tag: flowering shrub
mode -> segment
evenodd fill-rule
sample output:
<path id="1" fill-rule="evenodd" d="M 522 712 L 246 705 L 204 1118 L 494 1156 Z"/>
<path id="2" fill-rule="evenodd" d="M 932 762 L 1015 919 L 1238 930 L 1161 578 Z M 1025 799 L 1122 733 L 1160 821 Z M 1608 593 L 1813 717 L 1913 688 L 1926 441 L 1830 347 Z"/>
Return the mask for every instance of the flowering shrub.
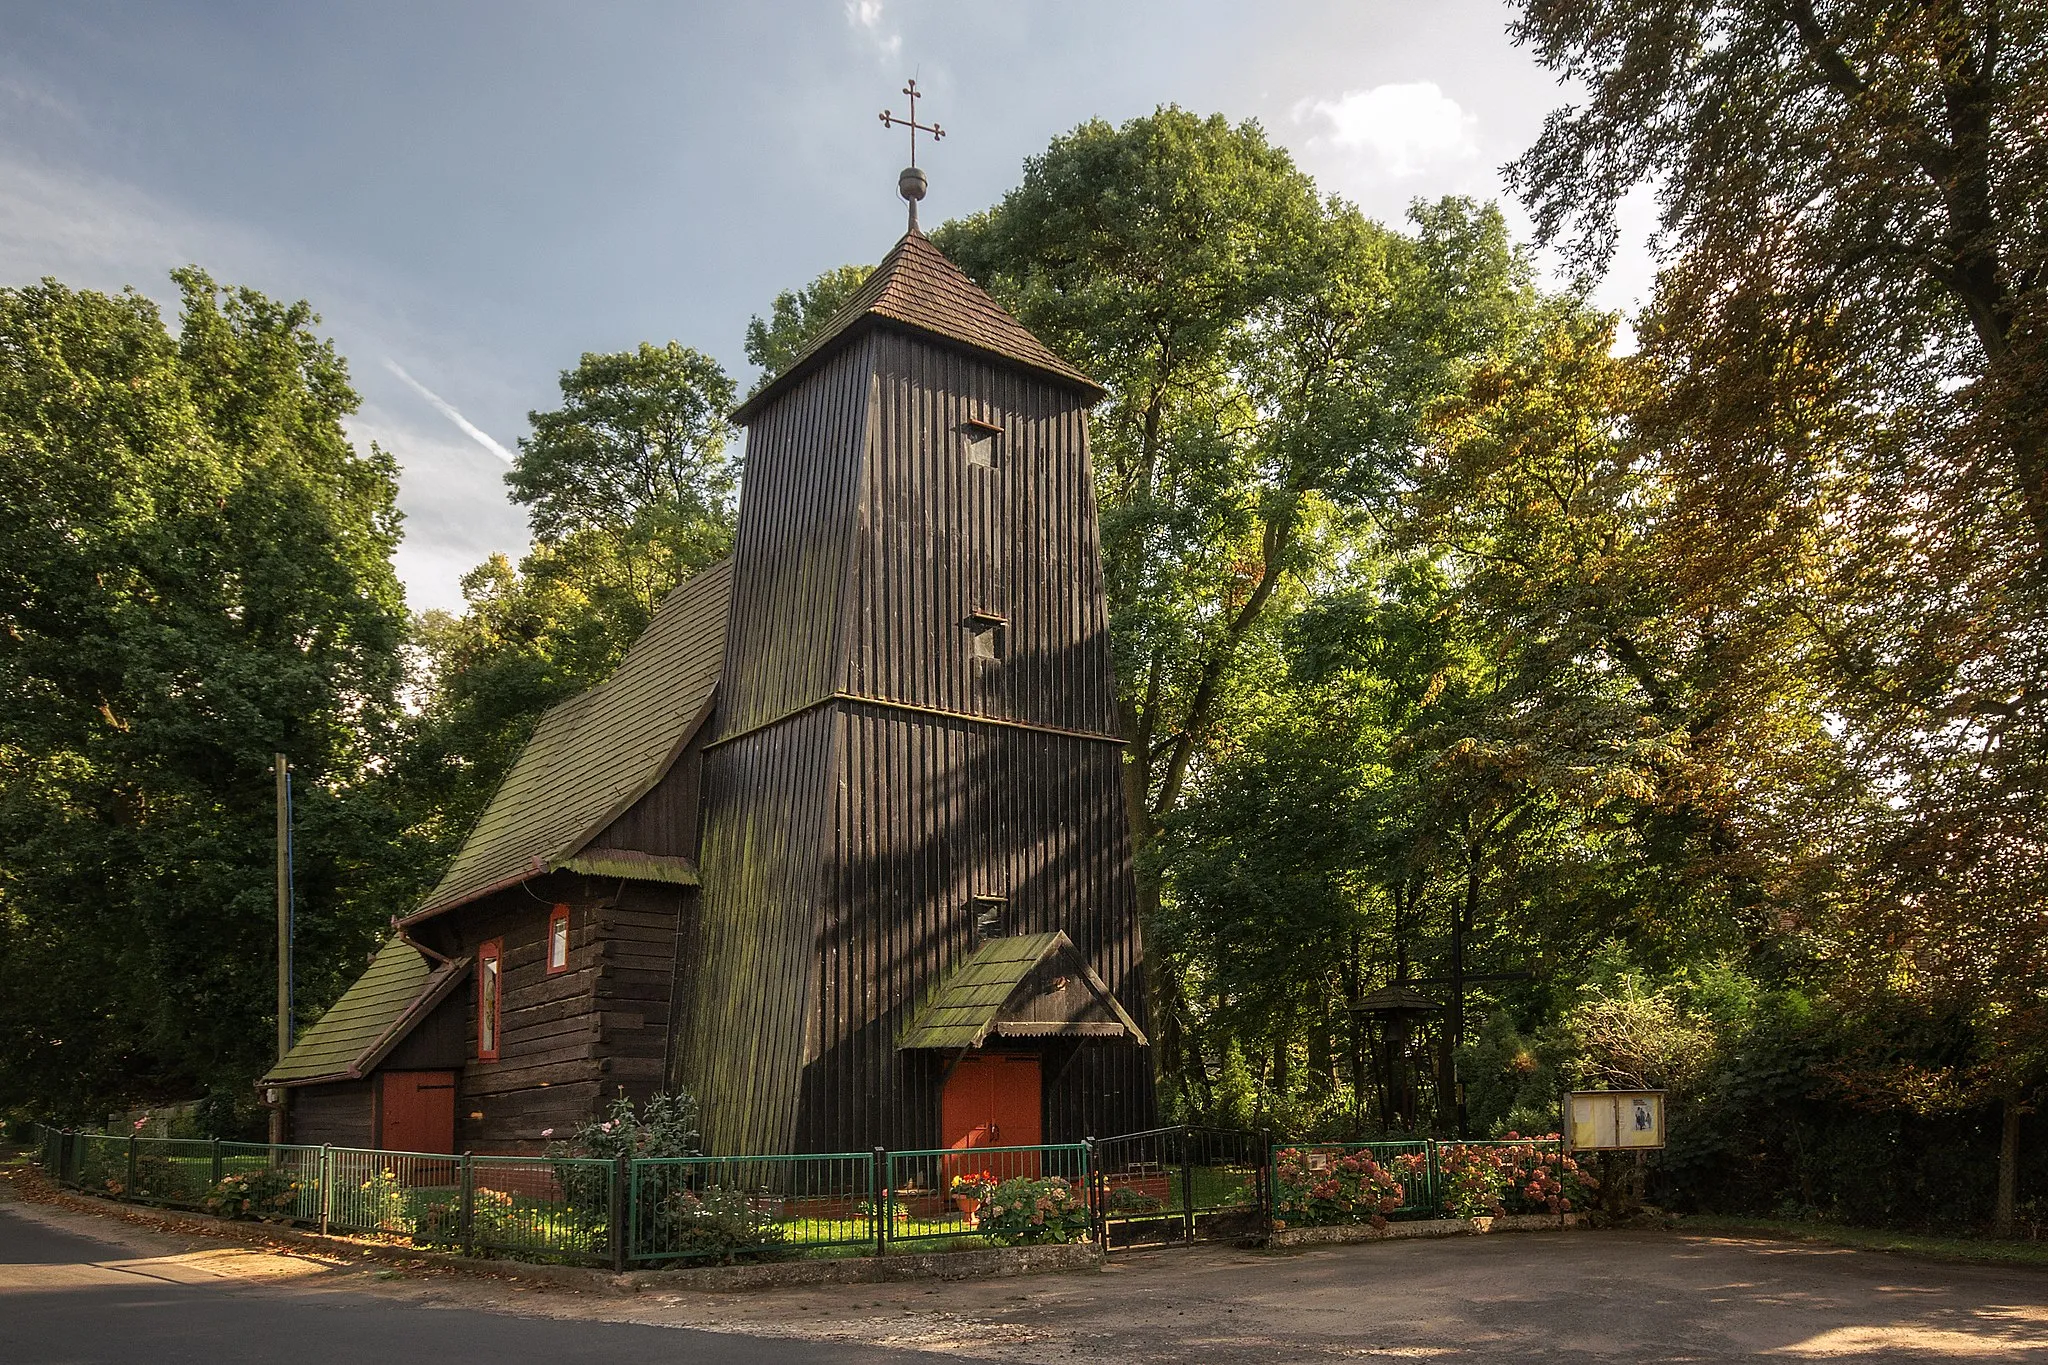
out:
<path id="1" fill-rule="evenodd" d="M 226 1176 L 208 1194 L 202 1203 L 208 1212 L 231 1218 L 245 1217 L 270 1220 L 289 1219 L 295 1214 L 302 1194 L 309 1187 L 288 1172 L 273 1168 Z"/>
<path id="2" fill-rule="evenodd" d="M 1401 1179 L 1366 1151 L 1314 1151 L 1286 1147 L 1276 1154 L 1274 1161 L 1275 1198 L 1274 1228 L 1366 1222 L 1377 1228 L 1386 1226 L 1386 1215 L 1400 1208 L 1406 1197 Z"/>
<path id="3" fill-rule="evenodd" d="M 555 1176 L 573 1216 L 589 1227 L 603 1223 L 609 1216 L 611 1172 L 570 1159 L 589 1158 L 604 1160 L 700 1156 L 699 1104 L 687 1090 L 652 1094 L 640 1110 L 621 1092 L 602 1116 L 585 1122 L 567 1142 L 551 1142 L 546 1153 L 556 1159 Z M 549 1128 L 541 1136 L 552 1139 L 555 1129 Z"/>
<path id="4" fill-rule="evenodd" d="M 957 1175 L 949 1183 L 949 1192 L 952 1196 L 985 1201 L 1000 1182 L 997 1176 L 992 1172 L 985 1170 L 977 1173 Z"/>
<path id="5" fill-rule="evenodd" d="M 379 1231 L 398 1233 L 412 1233 L 413 1219 L 406 1190 L 393 1171 L 386 1168 L 360 1186 L 357 1207 L 360 1217 Z"/>
<path id="6" fill-rule="evenodd" d="M 1500 1216 L 1506 1214 L 1567 1212 L 1585 1204 L 1598 1182 L 1548 1138 L 1543 1143 L 1512 1141 L 1518 1135 L 1510 1133 L 1508 1142 L 1445 1145 L 1438 1149 L 1441 1200 L 1446 1212 L 1459 1217 Z"/>
<path id="7" fill-rule="evenodd" d="M 1114 1214 L 1139 1214 L 1161 1211 L 1165 1206 L 1165 1200 L 1127 1184 L 1118 1184 L 1109 1191 L 1108 1208 Z"/>
<path id="8" fill-rule="evenodd" d="M 697 1190 L 677 1190 L 662 1201 L 657 1220 L 656 1233 L 659 1249 L 728 1264 L 741 1259 L 757 1259 L 774 1253 L 783 1243 L 787 1232 L 774 1216 L 755 1208 L 742 1190 L 710 1186 Z"/>
<path id="9" fill-rule="evenodd" d="M 1092 1224 L 1086 1202 L 1077 1189 L 1062 1176 L 1038 1178 L 1018 1177 L 1000 1182 L 989 1191 L 977 1211 L 977 1230 L 990 1241 L 1005 1245 L 1084 1240 Z"/>

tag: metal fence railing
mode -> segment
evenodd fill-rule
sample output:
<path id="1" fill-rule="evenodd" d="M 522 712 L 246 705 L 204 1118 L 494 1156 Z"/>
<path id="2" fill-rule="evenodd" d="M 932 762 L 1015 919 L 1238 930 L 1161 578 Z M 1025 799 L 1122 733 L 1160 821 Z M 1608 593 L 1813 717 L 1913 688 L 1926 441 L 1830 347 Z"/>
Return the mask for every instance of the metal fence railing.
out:
<path id="1" fill-rule="evenodd" d="M 842 1248 L 882 1249 L 880 1208 L 885 1201 L 877 1179 L 874 1153 L 761 1157 L 639 1159 L 632 1161 L 625 1224 L 629 1237 L 626 1259 L 635 1264 L 745 1260 Z"/>
<path id="2" fill-rule="evenodd" d="M 43 1131 L 37 1146 L 44 1172 L 64 1186 L 124 1200 L 285 1222 L 332 1232 L 518 1259 L 626 1266 L 711 1263 L 818 1254 L 887 1254 L 893 1247 L 1092 1240 L 1108 1251 L 1335 1224 L 1565 1211 L 1584 1207 L 1595 1186 L 1556 1138 L 1271 1144 L 1266 1134 L 1178 1125 L 1081 1144 L 804 1155 L 621 1159 L 437 1154 Z"/>
<path id="3" fill-rule="evenodd" d="M 1270 1137 L 1250 1131 L 1181 1125 L 1096 1141 L 1094 1150 L 1092 1200 L 1103 1245 L 1110 1249 L 1169 1244 L 1206 1236 L 1244 1237 L 1263 1233 Z"/>
<path id="4" fill-rule="evenodd" d="M 887 1152 L 883 1237 L 887 1243 L 926 1241 L 975 1235 L 999 1235 L 1002 1224 L 1017 1224 L 1012 1240 L 1062 1240 L 1078 1216 L 1084 1229 L 1092 1220 L 1089 1211 L 1089 1157 L 1087 1144 L 1060 1144 L 1028 1147 L 974 1147 Z M 1028 1197 L 1033 1205 L 1028 1211 L 1011 1207 Z M 1054 1228 L 1047 1231 L 1047 1219 L 1055 1220 Z"/>

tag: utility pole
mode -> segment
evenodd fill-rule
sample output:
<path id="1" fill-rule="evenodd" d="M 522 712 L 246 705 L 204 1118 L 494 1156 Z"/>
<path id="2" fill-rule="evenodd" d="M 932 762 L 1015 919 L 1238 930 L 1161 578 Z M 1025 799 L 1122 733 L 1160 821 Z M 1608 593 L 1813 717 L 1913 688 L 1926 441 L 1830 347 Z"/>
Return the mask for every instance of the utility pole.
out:
<path id="1" fill-rule="evenodd" d="M 274 753 L 276 821 L 277 1034 L 277 1056 L 281 1062 L 293 1045 L 293 958 L 291 823 L 289 765 L 285 755 Z M 271 1107 L 269 1125 L 271 1143 L 281 1143 L 285 1136 L 285 1112 L 281 1097 Z"/>

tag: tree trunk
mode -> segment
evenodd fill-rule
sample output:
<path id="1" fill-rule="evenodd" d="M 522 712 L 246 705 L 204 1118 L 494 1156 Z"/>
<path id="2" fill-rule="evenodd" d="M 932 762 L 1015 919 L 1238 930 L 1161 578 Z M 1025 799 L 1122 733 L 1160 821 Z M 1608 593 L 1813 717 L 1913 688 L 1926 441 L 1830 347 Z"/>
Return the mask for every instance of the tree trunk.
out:
<path id="1" fill-rule="evenodd" d="M 1997 1188 L 1993 1219 L 1993 1234 L 2004 1239 L 2015 1236 L 2017 1181 L 2023 1108 L 2016 1093 L 2008 1093 L 2002 1101 L 2002 1127 L 1997 1176 Z"/>

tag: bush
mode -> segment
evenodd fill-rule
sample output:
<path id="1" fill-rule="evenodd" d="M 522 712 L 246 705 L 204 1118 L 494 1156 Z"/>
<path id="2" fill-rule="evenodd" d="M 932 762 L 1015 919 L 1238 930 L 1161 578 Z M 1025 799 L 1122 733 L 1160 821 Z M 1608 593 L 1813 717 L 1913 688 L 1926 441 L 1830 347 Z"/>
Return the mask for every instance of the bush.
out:
<path id="1" fill-rule="evenodd" d="M 663 1199 L 654 1222 L 657 1244 L 662 1250 L 727 1264 L 744 1259 L 761 1259 L 781 1250 L 786 1232 L 774 1215 L 756 1209 L 742 1190 L 710 1186 L 698 1190 L 680 1189 Z"/>
<path id="2" fill-rule="evenodd" d="M 276 1168 L 265 1168 L 257 1171 L 229 1175 L 214 1186 L 203 1202 L 207 1211 L 224 1217 L 287 1221 L 296 1216 L 301 1197 L 310 1186 L 286 1171 Z"/>
<path id="3" fill-rule="evenodd" d="M 1003 1245 L 1042 1243 L 1066 1243 L 1085 1239 L 1092 1224 L 1086 1202 L 1071 1183 L 1059 1176 L 1038 1178 L 1020 1177 L 1005 1180 L 991 1189 L 977 1210 L 977 1230 L 991 1241 Z"/>
<path id="4" fill-rule="evenodd" d="M 1315 1152 L 1288 1147 L 1275 1154 L 1274 1175 L 1275 1185 L 1274 1228 L 1367 1222 L 1376 1227 L 1386 1226 L 1386 1216 L 1401 1207 L 1406 1197 L 1402 1179 L 1367 1152 Z"/>
<path id="5" fill-rule="evenodd" d="M 589 1227 L 609 1220 L 611 1172 L 576 1160 L 602 1160 L 691 1157 L 700 1155 L 700 1113 L 697 1101 L 687 1090 L 654 1093 L 640 1110 L 621 1092 L 602 1116 L 585 1122 L 568 1141 L 552 1143 L 547 1153 L 555 1162 L 554 1174 L 573 1217 Z"/>

